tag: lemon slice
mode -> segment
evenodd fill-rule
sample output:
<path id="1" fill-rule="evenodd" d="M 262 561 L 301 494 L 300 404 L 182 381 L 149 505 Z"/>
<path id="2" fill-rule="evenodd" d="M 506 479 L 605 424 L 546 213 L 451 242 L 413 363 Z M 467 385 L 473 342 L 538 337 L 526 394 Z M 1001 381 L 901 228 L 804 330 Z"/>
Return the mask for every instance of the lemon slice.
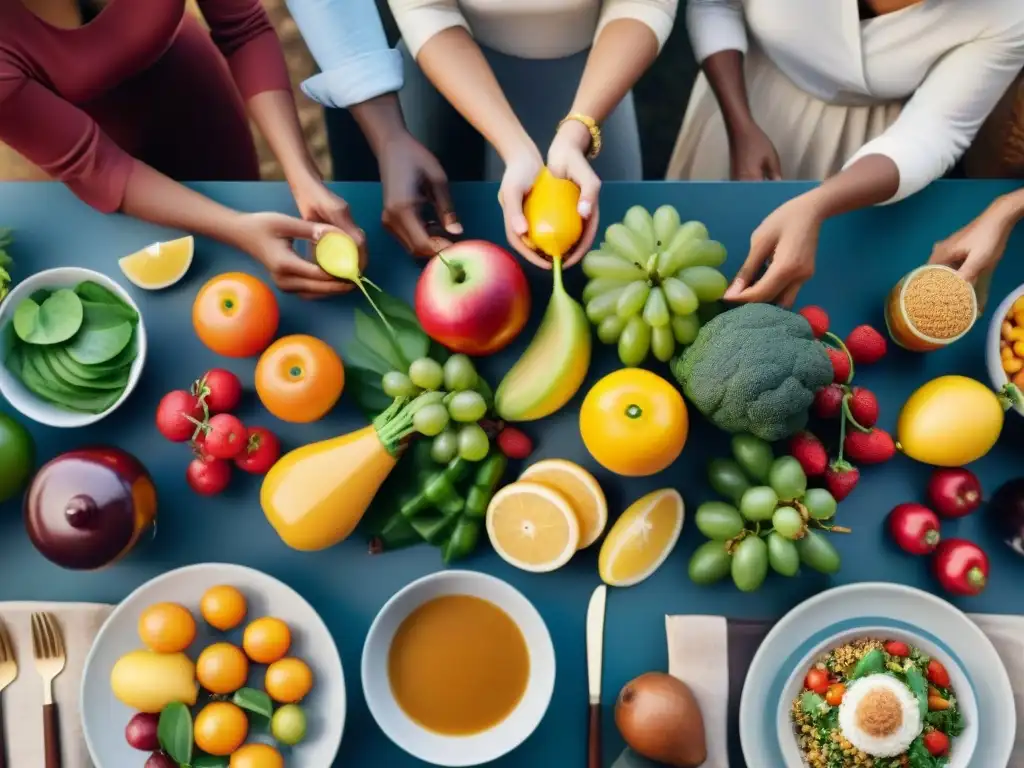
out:
<path id="1" fill-rule="evenodd" d="M 156 290 L 166 288 L 178 282 L 187 272 L 192 262 L 194 253 L 194 237 L 188 236 L 176 240 L 155 243 L 137 252 L 120 259 L 118 263 L 123 273 L 134 285 L 147 290 Z"/>
<path id="2" fill-rule="evenodd" d="M 662 489 L 650 493 L 633 503 L 619 518 L 612 527 L 600 550 L 598 565 L 600 578 L 606 583 L 613 586 L 630 586 L 638 583 L 649 577 L 665 561 L 677 542 L 683 526 L 684 516 L 684 503 L 679 493 L 673 489 Z"/>
<path id="3" fill-rule="evenodd" d="M 594 543 L 603 532 L 607 523 L 607 504 L 604 492 L 592 474 L 582 467 L 570 461 L 561 459 L 550 459 L 540 461 L 528 467 L 521 475 L 519 479 L 541 484 L 563 495 L 570 504 L 578 520 L 580 531 L 578 548 L 582 549 Z"/>
<path id="4" fill-rule="evenodd" d="M 530 572 L 546 572 L 555 570 L 568 562 L 577 549 L 580 533 L 579 524 L 569 501 L 558 492 L 538 483 L 520 481 L 512 483 L 495 494 L 488 507 L 485 526 L 495 551 L 511 565 Z"/>

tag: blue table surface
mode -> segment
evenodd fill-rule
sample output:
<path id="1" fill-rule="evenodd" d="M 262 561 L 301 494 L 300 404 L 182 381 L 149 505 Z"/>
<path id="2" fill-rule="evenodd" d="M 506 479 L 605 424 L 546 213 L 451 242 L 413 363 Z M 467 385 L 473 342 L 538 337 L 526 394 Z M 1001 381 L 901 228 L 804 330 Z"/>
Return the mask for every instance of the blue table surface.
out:
<path id="1" fill-rule="evenodd" d="M 84 574 L 54 567 L 29 545 L 17 503 L 0 506 L 0 599 L 117 602 L 145 581 L 170 569 L 192 563 L 228 561 L 261 569 L 295 588 L 320 612 L 337 641 L 347 677 L 349 708 L 338 766 L 386 765 L 395 768 L 423 765 L 392 745 L 373 722 L 360 691 L 359 664 L 365 633 L 378 610 L 395 591 L 414 579 L 442 568 L 437 550 L 424 546 L 379 556 L 368 556 L 365 539 L 357 536 L 323 553 L 301 553 L 287 549 L 265 521 L 258 503 L 259 479 L 237 477 L 224 497 L 199 499 L 185 485 L 186 448 L 157 439 L 152 419 L 159 397 L 213 366 L 227 367 L 251 384 L 255 360 L 225 360 L 208 351 L 192 333 L 189 310 L 198 287 L 218 272 L 261 270 L 246 255 L 214 242 L 200 239 L 188 277 L 168 291 L 148 293 L 130 286 L 118 272 L 117 258 L 176 233 L 125 218 L 95 213 L 57 184 L 0 183 L 0 225 L 14 227 L 18 276 L 61 265 L 89 266 L 122 280 L 144 310 L 151 352 L 138 390 L 117 413 L 94 427 L 70 432 L 30 425 L 42 461 L 83 444 L 114 443 L 138 455 L 154 475 L 160 498 L 159 535 L 110 569 Z M 903 555 L 887 539 L 881 521 L 897 502 L 920 499 L 929 469 L 899 456 L 885 466 L 864 469 L 861 485 L 841 506 L 840 520 L 855 532 L 835 539 L 845 563 L 835 578 L 807 574 L 792 580 L 772 575 L 760 592 L 742 595 L 729 582 L 705 589 L 689 583 L 685 564 L 702 537 L 690 523 L 669 560 L 645 583 L 609 594 L 603 680 L 605 765 L 620 753 L 623 744 L 614 726 L 613 703 L 621 685 L 642 672 L 666 669 L 665 614 L 722 614 L 739 618 L 775 619 L 803 600 L 833 585 L 881 579 L 937 591 L 926 561 Z M 996 196 L 1013 188 L 1009 183 L 948 181 L 899 204 L 843 216 L 826 224 L 820 241 L 817 275 L 801 293 L 800 302 L 822 304 L 840 335 L 862 322 L 883 328 L 882 298 L 901 276 L 927 258 L 933 243 L 971 220 Z M 597 583 L 597 546 L 582 552 L 556 574 L 528 574 L 510 567 L 485 546 L 462 566 L 489 572 L 520 588 L 546 618 L 556 648 L 558 669 L 553 701 L 543 723 L 520 748 L 492 765 L 503 767 L 585 764 L 587 690 L 584 633 L 586 602 Z M 751 232 L 774 207 L 809 187 L 803 183 L 606 184 L 600 201 L 603 224 L 618 221 L 630 205 L 675 204 L 684 219 L 700 219 L 731 254 L 724 268 L 731 275 L 744 259 Z M 642 494 L 664 485 L 679 488 L 690 510 L 712 495 L 703 474 L 708 458 L 727 454 L 727 437 L 697 418 L 682 457 L 667 471 L 653 478 L 622 480 L 601 469 L 588 455 L 577 432 L 577 411 L 585 387 L 569 406 L 550 418 L 527 427 L 538 443 L 533 459 L 563 456 L 592 469 L 606 490 L 613 516 Z M 881 364 L 858 371 L 856 381 L 876 391 L 882 407 L 881 426 L 893 429 L 901 403 L 921 383 L 941 374 L 960 373 L 984 380 L 985 317 L 966 339 L 944 351 L 924 356 L 893 350 Z M 376 184 L 335 184 L 368 236 L 371 259 L 368 275 L 388 291 L 410 300 L 419 268 L 379 226 L 380 190 Z M 991 555 L 992 579 L 982 596 L 952 602 L 968 611 L 1024 614 L 1020 583 L 1024 565 L 995 535 L 983 514 L 947 524 L 945 533 L 975 539 Z M 281 333 L 312 333 L 339 347 L 352 333 L 352 311 L 364 301 L 356 294 L 316 304 L 281 295 Z M 346 397 L 326 418 L 312 425 L 288 425 L 267 414 L 249 393 L 239 416 L 277 431 L 288 448 L 348 431 L 365 423 Z M 453 196 L 468 235 L 501 242 L 503 230 L 493 185 L 455 184 Z M 194 184 L 215 199 L 243 210 L 296 210 L 285 184 Z M 1020 471 L 1023 419 L 1011 415 L 1000 444 L 974 467 L 989 492 Z M 526 265 L 536 300 L 531 325 L 509 350 L 480 364 L 494 384 L 529 342 L 550 290 L 550 276 Z M 1024 236 L 1017 233 L 993 283 L 990 307 L 1024 280 Z M 598 347 L 588 384 L 619 366 L 613 348 Z M 578 269 L 569 274 L 569 289 L 578 296 L 584 277 Z"/>

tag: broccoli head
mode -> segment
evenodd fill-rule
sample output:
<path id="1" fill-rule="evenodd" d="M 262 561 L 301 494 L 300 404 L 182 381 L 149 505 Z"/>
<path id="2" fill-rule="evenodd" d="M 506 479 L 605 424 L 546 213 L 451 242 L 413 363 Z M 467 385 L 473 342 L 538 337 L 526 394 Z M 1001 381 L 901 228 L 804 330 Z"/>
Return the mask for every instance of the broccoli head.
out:
<path id="1" fill-rule="evenodd" d="M 690 402 L 716 426 L 731 433 L 748 432 L 768 441 L 775 441 L 791 436 L 805 427 L 815 391 L 833 381 L 833 370 L 824 346 L 814 338 L 809 324 L 802 316 L 769 304 L 747 304 L 718 315 L 702 327 L 694 343 L 672 361 L 671 370 Z"/>

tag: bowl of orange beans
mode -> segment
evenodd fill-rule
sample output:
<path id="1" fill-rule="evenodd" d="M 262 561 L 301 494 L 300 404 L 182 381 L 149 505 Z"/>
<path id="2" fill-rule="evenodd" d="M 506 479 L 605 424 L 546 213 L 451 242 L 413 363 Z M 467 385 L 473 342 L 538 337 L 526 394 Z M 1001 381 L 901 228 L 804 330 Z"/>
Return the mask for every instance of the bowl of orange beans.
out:
<path id="1" fill-rule="evenodd" d="M 986 359 L 989 376 L 995 388 L 1002 389 L 1008 383 L 1012 383 L 1024 391 L 1024 286 L 1020 286 L 1005 298 L 995 311 L 989 327 L 987 342 Z M 1024 407 L 1014 405 L 1016 412 L 1024 414 Z"/>

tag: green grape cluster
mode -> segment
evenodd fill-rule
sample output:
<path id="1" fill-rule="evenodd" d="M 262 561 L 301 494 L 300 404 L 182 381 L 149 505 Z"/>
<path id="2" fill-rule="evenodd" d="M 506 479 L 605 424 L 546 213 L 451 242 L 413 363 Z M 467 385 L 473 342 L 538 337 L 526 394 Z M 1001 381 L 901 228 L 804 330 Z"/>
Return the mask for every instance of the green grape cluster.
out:
<path id="1" fill-rule="evenodd" d="M 697 507 L 695 525 L 708 540 L 696 550 L 689 564 L 690 579 L 699 584 L 712 584 L 730 575 L 738 589 L 748 592 L 758 589 L 766 579 L 769 569 L 789 578 L 798 574 L 801 564 L 825 574 L 835 573 L 840 567 L 840 556 L 824 533 L 836 528 L 829 522 L 836 515 L 838 504 L 829 491 L 821 488 L 808 488 L 808 480 L 798 460 L 790 455 L 775 457 L 770 444 L 752 435 L 740 434 L 732 438 L 732 457 L 712 460 L 708 468 L 709 481 L 714 490 L 729 501 L 709 501 Z"/>
<path id="2" fill-rule="evenodd" d="M 693 343 L 702 324 L 701 307 L 719 302 L 727 289 L 727 279 L 717 268 L 725 261 L 726 251 L 721 243 L 709 239 L 708 229 L 698 221 L 681 222 L 675 207 L 663 205 L 652 214 L 639 205 L 629 208 L 622 222 L 608 227 L 599 249 L 588 253 L 582 261 L 583 272 L 590 278 L 582 293 L 588 319 L 596 326 L 599 339 L 606 344 L 617 344 L 620 361 L 627 366 L 639 366 L 651 354 L 663 363 L 669 361 L 679 348 Z"/>
<path id="3" fill-rule="evenodd" d="M 482 461 L 490 450 L 490 439 L 478 422 L 485 417 L 489 405 L 479 386 L 480 378 L 470 358 L 463 354 L 454 354 L 443 365 L 432 358 L 424 357 L 412 362 L 407 372 L 391 370 L 382 377 L 382 389 L 389 397 L 414 397 L 424 391 L 439 391 L 445 393 L 442 401 L 421 407 L 413 416 L 413 427 L 423 436 L 433 438 L 430 454 L 438 464 L 446 464 L 457 456 L 469 461 Z"/>

